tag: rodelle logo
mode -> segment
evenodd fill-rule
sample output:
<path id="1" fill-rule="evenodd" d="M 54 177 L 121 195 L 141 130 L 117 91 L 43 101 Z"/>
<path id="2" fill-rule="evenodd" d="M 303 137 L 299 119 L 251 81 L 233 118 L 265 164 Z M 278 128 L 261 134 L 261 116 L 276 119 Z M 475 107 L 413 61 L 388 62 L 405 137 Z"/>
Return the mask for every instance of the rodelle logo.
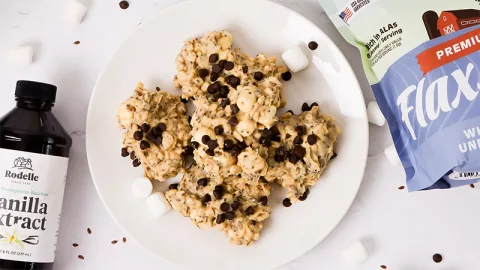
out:
<path id="1" fill-rule="evenodd" d="M 9 170 L 5 170 L 5 177 L 22 180 L 31 181 L 38 181 L 38 176 L 36 176 L 33 172 L 33 171 L 32 161 L 30 158 L 18 157 L 13 162 L 13 166 L 12 168 L 19 170 L 27 170 L 32 171 L 32 172 L 28 172 L 26 173 L 22 171 L 16 173 Z"/>

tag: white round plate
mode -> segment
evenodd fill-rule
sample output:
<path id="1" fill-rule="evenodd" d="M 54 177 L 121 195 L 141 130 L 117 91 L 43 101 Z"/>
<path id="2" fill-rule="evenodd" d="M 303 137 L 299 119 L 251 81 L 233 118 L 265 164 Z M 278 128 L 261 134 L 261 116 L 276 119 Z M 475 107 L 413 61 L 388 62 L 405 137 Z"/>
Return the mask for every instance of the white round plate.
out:
<path id="1" fill-rule="evenodd" d="M 344 216 L 356 194 L 362 179 L 366 163 L 368 144 L 368 125 L 363 97 L 357 81 L 347 61 L 332 41 L 317 27 L 300 15 L 282 6 L 267 1 L 253 0 L 232 1 L 228 0 L 204 0 L 183 2 L 160 12 L 157 16 L 141 25 L 138 29 L 119 49 L 98 80 L 90 101 L 87 123 L 87 148 L 90 170 L 100 197 L 113 218 L 139 245 L 179 267 L 191 269 L 269 269 L 285 264 L 311 249 L 327 236 Z M 248 248 L 230 245 L 223 233 L 215 229 L 200 230 L 188 219 L 173 211 L 158 220 L 151 219 L 143 200 L 135 198 L 130 190 L 132 181 L 143 174 L 141 168 L 133 168 L 130 159 L 120 157 L 120 146 L 122 131 L 117 127 L 116 114 L 118 106 L 131 95 L 138 81 L 143 81 L 151 90 L 158 86 L 172 93 L 181 94 L 173 85 L 175 70 L 175 58 L 185 40 L 201 36 L 209 30 L 228 30 L 233 34 L 234 44 L 250 55 L 261 53 L 276 56 L 281 64 L 281 53 L 296 44 L 301 44 L 308 56 L 310 64 L 306 70 L 293 74 L 293 78 L 283 84 L 287 105 L 280 113 L 290 109 L 298 113 L 303 102 L 319 102 L 321 110 L 336 117 L 342 132 L 337 149 L 338 157 L 331 162 L 307 200 L 287 208 L 282 206 L 282 191 L 277 187 L 269 203 L 272 207 L 272 216 L 265 223 L 260 239 Z M 318 50 L 309 51 L 305 44 L 313 40 L 319 44 Z M 166 184 L 155 186 L 165 192 Z"/>

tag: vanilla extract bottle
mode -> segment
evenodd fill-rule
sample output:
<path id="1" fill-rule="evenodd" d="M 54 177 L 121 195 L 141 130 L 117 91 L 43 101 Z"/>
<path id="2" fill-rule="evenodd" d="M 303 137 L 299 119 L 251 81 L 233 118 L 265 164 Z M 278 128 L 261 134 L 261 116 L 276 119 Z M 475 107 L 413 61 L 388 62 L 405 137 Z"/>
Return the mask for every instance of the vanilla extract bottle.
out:
<path id="1" fill-rule="evenodd" d="M 15 96 L 17 102 L 16 107 L 0 119 L 0 270 L 27 269 L 36 269 L 41 270 L 52 269 L 54 260 L 66 178 L 69 152 L 72 143 L 71 139 L 55 117 L 52 112 L 56 96 L 57 88 L 53 85 L 30 81 L 17 81 Z"/>

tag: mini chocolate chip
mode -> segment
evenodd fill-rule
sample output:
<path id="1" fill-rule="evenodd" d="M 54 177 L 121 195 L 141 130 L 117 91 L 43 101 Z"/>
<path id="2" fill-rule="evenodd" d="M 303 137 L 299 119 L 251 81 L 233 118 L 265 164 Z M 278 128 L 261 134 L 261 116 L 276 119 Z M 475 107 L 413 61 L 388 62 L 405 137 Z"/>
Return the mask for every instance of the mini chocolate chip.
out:
<path id="1" fill-rule="evenodd" d="M 217 93 L 214 94 L 209 96 L 208 99 L 212 101 L 213 102 L 217 102 L 219 98 L 219 94 Z"/>
<path id="2" fill-rule="evenodd" d="M 240 83 L 240 78 L 237 77 L 233 75 L 229 75 L 226 79 L 226 82 L 234 88 L 238 88 L 237 87 Z"/>
<path id="3" fill-rule="evenodd" d="M 175 184 L 170 184 L 168 187 L 169 190 L 176 190 L 177 189 L 179 184 L 177 183 L 173 183 Z"/>
<path id="4" fill-rule="evenodd" d="M 311 104 L 310 109 L 312 109 L 314 107 L 318 107 L 319 106 L 317 102 L 315 102 Z"/>
<path id="5" fill-rule="evenodd" d="M 310 134 L 307 138 L 307 142 L 311 145 L 312 145 L 316 144 L 317 140 L 317 136 L 313 134 Z"/>
<path id="6" fill-rule="evenodd" d="M 140 142 L 140 148 L 143 150 L 150 148 L 150 145 L 147 141 L 143 140 Z"/>
<path id="7" fill-rule="evenodd" d="M 223 99 L 222 99 L 221 103 L 221 107 L 224 108 L 225 108 L 230 104 L 230 100 L 227 98 Z"/>
<path id="8" fill-rule="evenodd" d="M 198 71 L 198 75 L 203 78 L 209 75 L 209 71 L 206 69 L 199 69 Z"/>
<path id="9" fill-rule="evenodd" d="M 231 153 L 234 156 L 238 156 L 242 151 L 242 150 L 238 145 L 234 145 L 232 148 Z"/>
<path id="10" fill-rule="evenodd" d="M 305 148 L 301 146 L 298 145 L 294 147 L 293 152 L 299 159 L 301 159 L 305 156 L 306 152 Z"/>
<path id="11" fill-rule="evenodd" d="M 253 207 L 251 206 L 250 206 L 245 210 L 245 214 L 247 215 L 251 215 L 255 213 L 255 211 Z"/>
<path id="12" fill-rule="evenodd" d="M 209 155 L 210 156 L 214 156 L 215 154 L 214 150 L 212 149 L 208 149 L 204 151 L 206 152 L 205 153 Z"/>
<path id="13" fill-rule="evenodd" d="M 305 201 L 307 199 L 309 192 L 307 188 L 306 190 L 303 194 L 303 195 L 298 198 L 300 201 Z"/>
<path id="14" fill-rule="evenodd" d="M 199 143 L 195 141 L 193 141 L 192 140 L 191 145 L 194 149 L 198 149 L 199 145 Z"/>
<path id="15" fill-rule="evenodd" d="M 212 64 L 212 73 L 217 73 L 218 75 L 221 71 L 222 73 L 222 69 L 218 64 L 214 64 L 213 66 Z"/>
<path id="16" fill-rule="evenodd" d="M 223 202 L 220 206 L 220 210 L 224 212 L 226 212 L 230 210 L 230 206 L 227 202 Z"/>
<path id="17" fill-rule="evenodd" d="M 214 189 L 213 194 L 216 199 L 220 199 L 222 198 L 224 193 L 224 189 L 223 186 L 219 185 L 216 185 Z"/>
<path id="18" fill-rule="evenodd" d="M 142 124 L 141 128 L 140 128 L 142 132 L 147 133 L 150 129 L 151 128 L 150 125 L 149 125 L 145 123 L 143 124 Z"/>
<path id="19" fill-rule="evenodd" d="M 276 149 L 276 154 L 282 157 L 286 157 L 287 153 L 287 151 L 284 147 L 280 147 Z"/>
<path id="20" fill-rule="evenodd" d="M 310 108 L 308 104 L 307 103 L 303 103 L 301 109 L 303 112 L 310 111 Z"/>
<path id="21" fill-rule="evenodd" d="M 184 103 L 188 103 L 188 100 L 187 99 L 181 98 L 181 102 Z"/>
<path id="22" fill-rule="evenodd" d="M 191 146 L 186 146 L 183 151 L 183 154 L 186 156 L 192 156 L 194 152 L 194 148 Z"/>
<path id="23" fill-rule="evenodd" d="M 125 147 L 121 149 L 121 156 L 123 157 L 127 157 L 129 154 L 128 149 Z"/>
<path id="24" fill-rule="evenodd" d="M 280 132 L 277 126 L 274 126 L 270 128 L 271 134 L 274 136 L 279 136 L 280 134 Z"/>
<path id="25" fill-rule="evenodd" d="M 237 210 L 241 207 L 241 203 L 238 201 L 234 201 L 231 206 L 233 208 L 231 209 L 235 211 Z"/>
<path id="26" fill-rule="evenodd" d="M 265 130 L 264 128 L 261 132 L 261 137 L 265 137 L 266 138 L 271 136 L 272 134 L 271 130 L 265 128 Z"/>
<path id="27" fill-rule="evenodd" d="M 286 159 L 284 157 L 277 154 L 274 155 L 274 160 L 277 162 L 282 162 Z"/>
<path id="28" fill-rule="evenodd" d="M 227 70 L 232 70 L 234 67 L 234 63 L 229 61 L 226 61 L 224 64 L 224 69 Z"/>
<path id="29" fill-rule="evenodd" d="M 203 135 L 202 138 L 202 143 L 206 145 L 211 139 L 210 138 L 208 135 Z"/>
<path id="30" fill-rule="evenodd" d="M 198 185 L 204 187 L 208 185 L 209 179 L 210 178 L 202 178 L 198 180 L 197 183 Z"/>
<path id="31" fill-rule="evenodd" d="M 160 123 L 156 126 L 163 132 L 164 130 L 165 132 L 167 128 L 165 124 L 164 123 Z"/>
<path id="32" fill-rule="evenodd" d="M 442 262 L 443 258 L 442 255 L 441 255 L 437 253 L 435 254 L 434 254 L 432 258 L 434 259 L 432 260 L 436 263 L 438 263 Z"/>
<path id="33" fill-rule="evenodd" d="M 227 151 L 232 149 L 234 145 L 233 141 L 229 139 L 228 139 L 224 141 L 224 148 L 223 146 L 224 150 L 226 150 Z"/>
<path id="34" fill-rule="evenodd" d="M 211 197 L 210 194 L 205 194 L 205 195 L 202 199 L 202 201 L 201 199 L 202 204 L 205 204 L 211 201 Z"/>
<path id="35" fill-rule="evenodd" d="M 239 122 L 237 118 L 234 116 L 232 117 L 228 120 L 228 124 L 232 126 L 237 126 Z"/>
<path id="36" fill-rule="evenodd" d="M 120 2 L 119 1 L 119 5 L 121 9 L 127 9 L 129 6 L 129 2 L 128 2 L 124 0 Z"/>
<path id="37" fill-rule="evenodd" d="M 134 132 L 133 137 L 135 140 L 139 141 L 143 139 L 143 135 L 142 131 L 138 130 Z"/>
<path id="38" fill-rule="evenodd" d="M 209 57 L 209 61 L 210 63 L 214 63 L 218 61 L 219 57 L 219 55 L 217 54 L 211 54 Z"/>
<path id="39" fill-rule="evenodd" d="M 288 158 L 289 162 L 293 163 L 294 164 L 298 162 L 298 158 L 295 154 L 291 153 L 293 154 L 290 154 Z"/>
<path id="40" fill-rule="evenodd" d="M 304 142 L 303 141 L 302 136 L 300 135 L 299 135 L 295 137 L 293 142 L 295 143 L 293 144 L 300 145 Z"/>
<path id="41" fill-rule="evenodd" d="M 258 72 L 258 71 L 254 73 L 254 79 L 258 81 L 262 80 L 264 78 L 264 74 L 262 72 Z"/>
<path id="42" fill-rule="evenodd" d="M 271 141 L 270 137 L 261 137 L 259 140 L 259 142 L 260 144 L 265 146 L 269 146 L 271 145 Z"/>
<path id="43" fill-rule="evenodd" d="M 137 167 L 140 166 L 141 162 L 137 159 L 136 159 L 132 162 L 133 166 L 133 167 Z"/>
<path id="44" fill-rule="evenodd" d="M 387 269 L 387 266 L 385 265 L 381 265 L 380 268 L 385 269 Z"/>
<path id="45" fill-rule="evenodd" d="M 248 66 L 243 66 L 242 69 L 243 73 L 248 73 Z"/>
<path id="46" fill-rule="evenodd" d="M 291 113 L 289 114 L 294 115 L 294 112 L 292 110 L 288 110 L 287 113 Z"/>
<path id="47" fill-rule="evenodd" d="M 219 97 L 222 98 L 226 98 L 228 95 L 229 91 L 230 91 L 228 86 L 227 85 L 223 85 L 225 86 L 222 86 L 219 93 Z"/>
<path id="48" fill-rule="evenodd" d="M 282 72 L 281 76 L 284 81 L 289 81 L 292 77 L 292 75 L 290 71 L 287 71 L 283 73 Z"/>
<path id="49" fill-rule="evenodd" d="M 223 70 L 225 65 L 225 64 L 227 61 L 223 59 L 219 61 L 219 65 Z"/>
<path id="50" fill-rule="evenodd" d="M 225 220 L 225 214 L 221 213 L 223 214 L 219 214 L 216 219 L 216 224 L 220 224 L 224 222 Z"/>
<path id="51" fill-rule="evenodd" d="M 130 158 L 131 160 L 135 160 L 136 158 L 135 152 L 133 150 L 130 154 Z"/>
<path id="52" fill-rule="evenodd" d="M 291 136 L 288 132 L 285 137 L 286 137 L 286 139 L 290 138 Z"/>
<path id="53" fill-rule="evenodd" d="M 151 132 L 154 136 L 161 136 L 163 132 L 162 131 L 159 127 L 154 127 Z"/>
<path id="54" fill-rule="evenodd" d="M 283 206 L 286 207 L 290 207 L 292 204 L 289 198 L 285 198 L 282 202 Z"/>
<path id="55" fill-rule="evenodd" d="M 311 50 L 316 50 L 318 47 L 318 43 L 314 41 L 312 41 L 308 43 L 308 48 Z"/>
<path id="56" fill-rule="evenodd" d="M 220 89 L 220 84 L 217 82 L 216 82 L 212 84 L 207 87 L 207 89 L 208 93 L 213 94 L 217 93 Z"/>
<path id="57" fill-rule="evenodd" d="M 77 45 L 80 44 L 80 41 L 75 41 L 73 44 Z"/>
<path id="58" fill-rule="evenodd" d="M 219 74 L 217 73 L 213 73 L 210 75 L 210 79 L 212 82 L 217 80 L 219 78 Z"/>
<path id="59" fill-rule="evenodd" d="M 235 218 L 235 214 L 232 212 L 229 212 L 225 213 L 225 218 L 228 220 L 233 220 Z"/>
<path id="60" fill-rule="evenodd" d="M 245 142 L 243 141 L 241 141 L 236 144 L 236 145 L 240 147 L 241 150 L 242 148 L 242 150 L 246 148 L 247 148 L 247 146 Z"/>
<path id="61" fill-rule="evenodd" d="M 306 134 L 306 127 L 302 125 L 297 126 L 295 127 L 295 131 L 296 131 L 298 135 L 302 135 Z"/>
<path id="62" fill-rule="evenodd" d="M 217 135 L 221 135 L 224 131 L 224 130 L 223 126 L 219 125 L 220 126 L 216 126 L 214 129 L 215 134 Z"/>
<path id="63" fill-rule="evenodd" d="M 162 143 L 162 137 L 156 137 L 153 142 L 155 142 L 153 143 L 157 146 L 160 146 Z"/>
<path id="64" fill-rule="evenodd" d="M 230 107 L 232 111 L 233 114 L 237 114 L 240 110 L 237 104 L 231 104 Z"/>
<path id="65" fill-rule="evenodd" d="M 268 204 L 268 197 L 266 196 L 264 196 L 260 198 L 260 203 L 265 206 Z"/>
<path id="66" fill-rule="evenodd" d="M 208 148 L 212 150 L 213 150 L 219 146 L 217 140 L 210 140 L 207 144 Z"/>
<path id="67" fill-rule="evenodd" d="M 333 152 L 332 157 L 329 159 L 331 160 L 337 157 L 337 153 L 335 152 Z"/>

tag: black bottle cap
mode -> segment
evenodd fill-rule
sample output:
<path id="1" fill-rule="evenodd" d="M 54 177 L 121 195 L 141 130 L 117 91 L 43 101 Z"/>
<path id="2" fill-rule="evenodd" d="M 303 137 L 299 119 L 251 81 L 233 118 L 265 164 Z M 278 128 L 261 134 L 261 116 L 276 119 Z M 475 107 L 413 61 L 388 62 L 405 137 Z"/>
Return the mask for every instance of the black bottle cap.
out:
<path id="1" fill-rule="evenodd" d="M 56 97 L 57 87 L 53 85 L 39 82 L 31 81 L 19 80 L 21 81 L 17 81 L 15 95 L 18 98 L 24 98 L 44 101 L 54 103 Z"/>

